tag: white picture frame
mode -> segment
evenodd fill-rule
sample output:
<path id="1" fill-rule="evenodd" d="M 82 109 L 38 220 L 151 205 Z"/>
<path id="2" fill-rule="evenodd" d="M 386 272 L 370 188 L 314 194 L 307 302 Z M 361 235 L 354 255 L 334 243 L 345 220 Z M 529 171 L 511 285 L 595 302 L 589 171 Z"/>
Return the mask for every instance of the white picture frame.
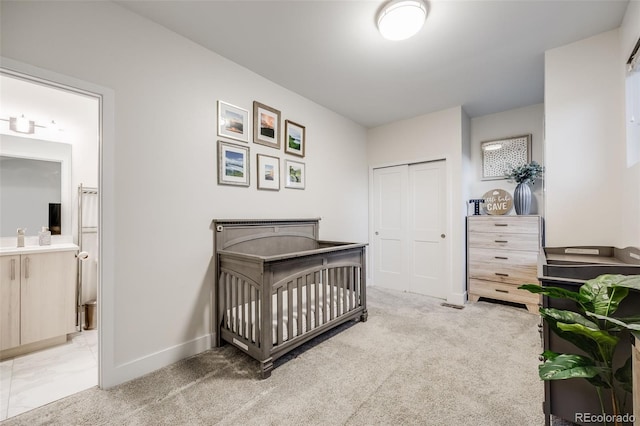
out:
<path id="1" fill-rule="evenodd" d="M 249 111 L 234 105 L 218 100 L 218 136 L 249 143 L 250 127 L 250 120 Z"/>
<path id="2" fill-rule="evenodd" d="M 305 189 L 306 185 L 306 167 L 304 163 L 299 162 L 291 160 L 285 160 L 285 167 L 284 171 L 285 175 L 285 187 L 293 189 Z"/>

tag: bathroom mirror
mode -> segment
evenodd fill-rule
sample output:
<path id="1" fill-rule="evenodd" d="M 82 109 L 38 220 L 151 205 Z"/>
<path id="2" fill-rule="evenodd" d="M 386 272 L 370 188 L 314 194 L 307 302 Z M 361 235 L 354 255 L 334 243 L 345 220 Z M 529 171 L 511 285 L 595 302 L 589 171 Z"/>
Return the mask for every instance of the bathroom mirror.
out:
<path id="1" fill-rule="evenodd" d="M 530 161 L 531 153 L 531 134 L 518 136 L 481 142 L 482 164 L 482 180 L 505 179 L 505 174 L 509 172 L 513 167 L 517 167 L 525 164 Z"/>
<path id="2" fill-rule="evenodd" d="M 31 236 L 37 235 L 42 226 L 49 226 L 50 210 L 53 216 L 59 210 L 60 234 L 71 235 L 71 145 L 69 144 L 25 138 L 8 135 L 0 135 L 0 237 L 15 237 L 17 228 L 27 228 L 26 235 Z"/>

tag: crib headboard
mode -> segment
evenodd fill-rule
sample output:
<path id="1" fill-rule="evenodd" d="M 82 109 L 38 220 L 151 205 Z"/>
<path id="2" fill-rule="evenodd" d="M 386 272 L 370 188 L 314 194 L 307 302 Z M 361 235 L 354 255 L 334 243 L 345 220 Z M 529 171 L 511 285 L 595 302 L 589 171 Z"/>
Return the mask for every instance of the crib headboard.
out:
<path id="1" fill-rule="evenodd" d="M 301 251 L 312 250 L 318 248 L 319 224 L 319 218 L 312 219 L 244 220 L 223 220 L 217 219 L 213 221 L 214 237 L 214 253 L 223 250 L 261 256 L 270 256 Z"/>

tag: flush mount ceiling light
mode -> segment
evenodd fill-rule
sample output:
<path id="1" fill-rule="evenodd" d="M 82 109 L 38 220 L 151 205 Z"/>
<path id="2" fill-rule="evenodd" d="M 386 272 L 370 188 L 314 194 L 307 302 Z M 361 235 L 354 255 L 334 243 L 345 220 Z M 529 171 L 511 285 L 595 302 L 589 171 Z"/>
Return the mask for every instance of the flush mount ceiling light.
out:
<path id="1" fill-rule="evenodd" d="M 427 14 L 427 7 L 424 1 L 420 0 L 394 0 L 385 5 L 382 10 L 379 12 L 377 22 L 379 30 L 383 37 L 390 40 L 404 40 L 416 34 L 422 27 L 425 21 Z"/>

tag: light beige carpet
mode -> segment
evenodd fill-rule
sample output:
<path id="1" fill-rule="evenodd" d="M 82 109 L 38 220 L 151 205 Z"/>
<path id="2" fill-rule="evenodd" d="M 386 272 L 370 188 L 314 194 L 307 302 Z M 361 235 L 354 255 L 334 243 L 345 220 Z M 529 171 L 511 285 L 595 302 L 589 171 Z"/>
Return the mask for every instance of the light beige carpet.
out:
<path id="1" fill-rule="evenodd" d="M 370 287 L 368 291 L 369 320 L 364 323 L 350 323 L 299 348 L 278 362 L 269 379 L 258 380 L 258 363 L 229 345 L 194 356 L 148 375 L 108 390 L 93 388 L 8 420 L 3 425 L 311 425 L 543 425 L 545 420 L 542 412 L 543 386 L 537 375 L 538 356 L 541 350 L 537 326 L 539 319 L 524 309 L 484 302 L 466 305 L 462 310 L 441 306 L 441 301 L 423 296 Z"/>

